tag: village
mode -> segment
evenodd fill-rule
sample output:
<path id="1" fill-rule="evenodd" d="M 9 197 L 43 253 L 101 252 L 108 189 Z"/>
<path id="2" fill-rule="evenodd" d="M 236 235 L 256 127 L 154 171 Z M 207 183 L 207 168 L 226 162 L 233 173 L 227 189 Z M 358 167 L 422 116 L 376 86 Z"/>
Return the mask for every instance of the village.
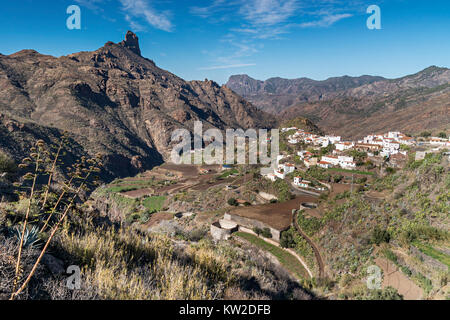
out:
<path id="1" fill-rule="evenodd" d="M 291 151 L 284 151 L 277 158 L 276 168 L 271 172 L 263 176 L 272 181 L 279 179 L 290 179 L 291 184 L 299 188 L 323 191 L 327 190 L 327 184 L 320 181 L 316 184 L 300 176 L 292 175 L 292 173 L 303 172 L 312 167 L 316 167 L 351 173 L 360 173 L 367 170 L 367 172 L 383 168 L 402 168 L 408 159 L 408 152 L 415 148 L 417 161 L 424 157 L 426 153 L 435 152 L 441 149 L 450 147 L 450 139 L 435 137 L 421 138 L 419 142 L 414 138 L 397 131 L 392 131 L 385 134 L 371 134 L 358 141 L 344 141 L 340 136 L 315 134 L 296 127 L 281 128 L 281 133 L 285 134 L 288 145 L 292 146 Z"/>

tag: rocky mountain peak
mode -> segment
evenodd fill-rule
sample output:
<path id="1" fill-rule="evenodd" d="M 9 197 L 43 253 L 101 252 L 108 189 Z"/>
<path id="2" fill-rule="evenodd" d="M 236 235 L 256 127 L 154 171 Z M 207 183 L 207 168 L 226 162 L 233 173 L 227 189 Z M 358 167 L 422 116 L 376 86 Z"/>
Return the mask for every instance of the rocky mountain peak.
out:
<path id="1" fill-rule="evenodd" d="M 227 88 L 223 88 L 213 81 L 186 81 L 167 71 L 157 67 L 154 62 L 141 56 L 138 39 L 134 33 L 128 31 L 124 41 L 116 43 L 108 42 L 102 47 L 94 51 L 84 51 L 57 58 L 43 55 L 30 50 L 7 56 L 0 56 L 0 113 L 0 149 L 18 160 L 35 140 L 43 138 L 50 143 L 56 143 L 62 131 L 67 131 L 78 147 L 72 154 L 72 159 L 88 154 L 102 153 L 104 157 L 102 179 L 133 175 L 170 159 L 173 146 L 171 136 L 175 129 L 186 129 L 192 132 L 196 121 L 202 121 L 205 128 L 215 128 L 222 130 L 229 128 L 272 128 L 276 126 L 275 118 L 261 111 Z"/>
<path id="2" fill-rule="evenodd" d="M 124 47 L 127 48 L 138 55 L 141 56 L 141 53 L 139 45 L 139 40 L 137 36 L 132 31 L 128 31 L 125 37 L 125 38 L 126 39 L 119 43 L 119 44 Z"/>

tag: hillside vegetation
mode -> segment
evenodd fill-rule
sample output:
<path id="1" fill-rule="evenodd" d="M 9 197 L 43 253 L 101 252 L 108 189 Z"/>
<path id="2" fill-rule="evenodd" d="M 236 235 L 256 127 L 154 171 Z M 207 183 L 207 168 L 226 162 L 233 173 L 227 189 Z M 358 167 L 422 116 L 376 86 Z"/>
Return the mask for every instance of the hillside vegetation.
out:
<path id="1" fill-rule="evenodd" d="M 343 297 L 353 298 L 365 294 L 365 280 L 368 275 L 368 267 L 376 264 L 375 260 L 379 258 L 388 259 L 412 281 L 423 289 L 423 297 L 449 297 L 448 284 L 450 277 L 449 269 L 450 225 L 450 178 L 448 157 L 442 153 L 428 154 L 424 160 L 418 161 L 410 160 L 406 168 L 376 180 L 366 191 L 362 190 L 358 193 L 346 193 L 324 201 L 322 205 L 326 208 L 322 217 L 305 219 L 303 215 L 299 215 L 299 225 L 321 246 L 326 262 L 328 275 L 335 281 L 335 290 Z"/>

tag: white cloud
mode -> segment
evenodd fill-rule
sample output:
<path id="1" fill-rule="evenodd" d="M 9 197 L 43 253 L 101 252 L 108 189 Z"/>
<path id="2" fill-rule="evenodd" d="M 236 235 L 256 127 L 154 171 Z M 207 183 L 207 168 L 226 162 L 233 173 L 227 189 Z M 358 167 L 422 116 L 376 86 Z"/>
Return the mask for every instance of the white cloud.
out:
<path id="1" fill-rule="evenodd" d="M 141 25 L 141 24 L 134 20 L 127 14 L 125 16 L 125 20 L 129 23 L 130 27 L 134 32 L 138 32 L 145 31 L 145 27 Z"/>
<path id="2" fill-rule="evenodd" d="M 241 15 L 243 15 L 246 20 L 253 25 L 258 26 L 264 25 L 269 26 L 285 22 L 288 19 L 292 17 L 295 13 L 298 7 L 298 2 L 295 0 L 251 0 L 249 1 L 245 1 L 239 11 Z"/>
<path id="3" fill-rule="evenodd" d="M 103 10 L 100 4 L 101 4 L 108 0 L 75 0 L 76 2 L 82 6 L 87 8 L 96 12 L 102 12 Z"/>
<path id="4" fill-rule="evenodd" d="M 331 15 L 326 15 L 317 20 L 308 22 L 305 22 L 298 25 L 303 28 L 314 27 L 328 27 L 339 21 L 343 19 L 352 17 L 354 15 L 350 14 L 333 14 L 335 15 L 329 14 Z"/>
<path id="5" fill-rule="evenodd" d="M 209 6 L 201 7 L 190 7 L 191 14 L 207 19 L 210 23 L 221 24 L 226 22 L 229 27 L 219 41 L 226 46 L 218 44 L 218 48 L 210 55 L 212 64 L 216 64 L 220 67 L 210 67 L 213 68 L 246 65 L 251 57 L 260 51 L 263 40 L 279 40 L 287 37 L 291 33 L 301 28 L 327 28 L 344 19 L 349 18 L 356 14 L 365 10 L 362 0 L 349 0 L 345 1 L 337 0 L 213 0 Z"/>
<path id="6" fill-rule="evenodd" d="M 127 20 L 132 28 L 134 26 L 139 27 L 142 25 L 137 21 L 133 19 L 143 18 L 147 23 L 156 28 L 162 30 L 169 32 L 173 31 L 174 26 L 171 22 L 168 17 L 169 16 L 168 12 L 159 12 L 150 6 L 149 1 L 143 0 L 119 0 L 123 7 L 122 9 L 126 12 L 128 18 Z"/>
<path id="7" fill-rule="evenodd" d="M 257 64 L 251 63 L 249 64 L 242 64 L 224 65 L 219 66 L 205 67 L 199 68 L 199 70 L 214 70 L 225 69 L 236 68 L 245 67 L 254 66 Z"/>
<path id="8" fill-rule="evenodd" d="M 290 33 L 294 28 L 323 27 L 328 27 L 345 18 L 351 17 L 353 12 L 362 8 L 361 0 L 338 1 L 336 0 L 214 0 L 211 5 L 204 7 L 191 7 L 190 12 L 194 15 L 209 19 L 211 22 L 236 21 L 237 25 L 228 31 L 242 35 L 246 35 L 248 38 L 257 39 L 280 39 L 281 35 Z"/>

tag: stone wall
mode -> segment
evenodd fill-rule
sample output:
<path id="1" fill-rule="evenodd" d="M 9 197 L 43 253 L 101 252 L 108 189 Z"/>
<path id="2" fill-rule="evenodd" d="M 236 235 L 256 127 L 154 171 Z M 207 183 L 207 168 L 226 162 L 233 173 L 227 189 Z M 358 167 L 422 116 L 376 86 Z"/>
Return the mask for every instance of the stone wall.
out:
<path id="1" fill-rule="evenodd" d="M 218 240 L 228 240 L 231 236 L 231 234 L 237 231 L 238 231 L 238 226 L 235 224 L 231 225 L 229 222 L 227 225 L 226 221 L 222 226 L 221 221 L 217 221 L 210 225 L 210 231 L 213 238 L 213 239 Z"/>
<path id="2" fill-rule="evenodd" d="M 241 226 L 251 229 L 256 228 L 263 229 L 268 228 L 270 231 L 272 235 L 272 239 L 279 242 L 281 236 L 281 232 L 286 230 L 278 230 L 271 227 L 259 221 L 252 219 L 239 216 L 227 213 L 224 216 L 224 220 L 232 221 Z"/>

